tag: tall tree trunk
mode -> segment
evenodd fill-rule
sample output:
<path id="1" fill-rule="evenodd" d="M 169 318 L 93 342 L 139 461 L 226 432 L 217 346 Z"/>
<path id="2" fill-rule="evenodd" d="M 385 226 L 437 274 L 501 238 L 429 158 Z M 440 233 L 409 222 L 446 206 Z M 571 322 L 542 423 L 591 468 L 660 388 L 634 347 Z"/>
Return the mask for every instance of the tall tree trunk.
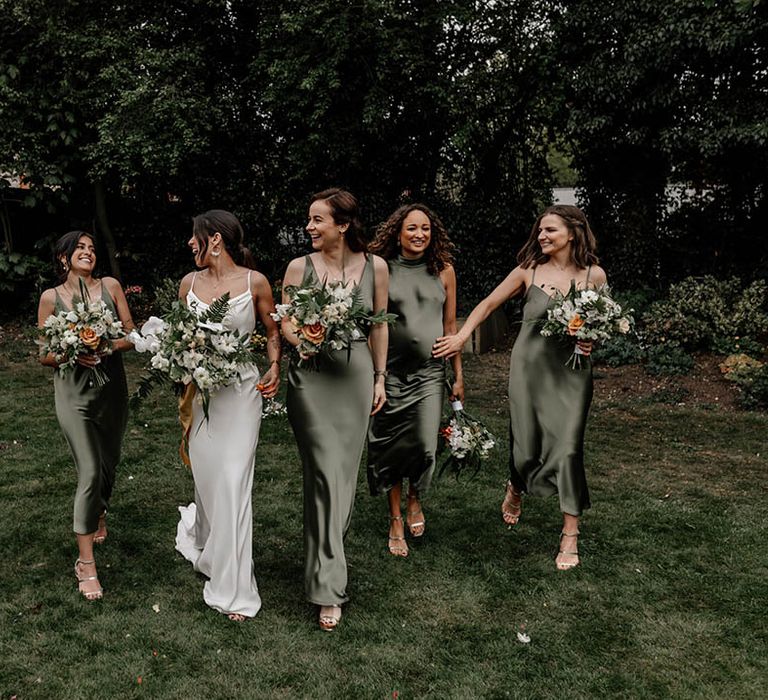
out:
<path id="1" fill-rule="evenodd" d="M 111 271 L 112 275 L 119 280 L 121 279 L 120 267 L 117 257 L 117 248 L 114 236 L 108 222 L 106 202 L 106 191 L 103 180 L 98 180 L 94 182 L 94 192 L 96 215 L 98 226 L 106 247 Z"/>

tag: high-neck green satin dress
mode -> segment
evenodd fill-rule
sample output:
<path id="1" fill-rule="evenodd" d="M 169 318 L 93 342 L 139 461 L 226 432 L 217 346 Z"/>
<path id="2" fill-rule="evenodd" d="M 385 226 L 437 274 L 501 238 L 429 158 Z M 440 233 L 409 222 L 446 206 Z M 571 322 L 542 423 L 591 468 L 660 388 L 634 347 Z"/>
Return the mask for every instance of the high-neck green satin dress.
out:
<path id="1" fill-rule="evenodd" d="M 584 436 L 593 390 L 591 360 L 587 357 L 581 357 L 581 369 L 572 369 L 566 364 L 574 351 L 575 341 L 558 337 L 545 337 L 539 334 L 552 298 L 532 281 L 525 295 L 522 326 L 511 353 L 509 383 L 510 435 L 510 478 L 517 489 L 538 496 L 558 495 L 562 512 L 578 517 L 590 504 L 584 466 Z"/>
<path id="2" fill-rule="evenodd" d="M 123 361 L 119 352 L 102 358 L 101 367 L 109 379 L 103 387 L 92 386 L 90 370 L 78 364 L 63 376 L 58 369 L 54 370 L 55 407 L 58 420 L 72 453 L 77 471 L 77 484 L 74 502 L 74 533 L 89 534 L 97 531 L 99 514 L 107 510 L 112 491 L 128 416 L 127 387 Z M 102 282 L 102 299 L 117 319 L 117 311 L 113 300 Z M 54 312 L 67 310 L 57 291 Z"/>
<path id="3" fill-rule="evenodd" d="M 443 333 L 443 309 L 446 295 L 444 285 L 438 276 L 430 274 L 423 259 L 412 261 L 399 256 L 388 262 L 390 276 L 388 311 L 397 314 L 397 319 L 389 334 L 386 387 L 387 401 L 382 410 L 372 418 L 368 435 L 368 481 L 372 495 L 387 492 L 406 477 L 421 497 L 428 489 L 433 475 L 445 385 L 445 362 L 432 357 L 432 345 Z"/>
<path id="4" fill-rule="evenodd" d="M 296 438 L 303 468 L 305 577 L 305 590 L 308 601 L 320 605 L 339 605 L 347 601 L 347 567 L 343 541 L 351 519 L 357 479 L 373 397 L 374 374 L 372 356 L 367 342 L 364 338 L 351 344 L 350 352 L 344 349 L 318 355 L 318 369 L 300 368 L 294 353 L 289 367 L 287 401 L 288 418 Z M 369 255 L 359 284 L 364 305 L 373 308 L 374 288 L 373 262 Z M 321 285 L 310 256 L 306 256 L 302 287 Z"/>

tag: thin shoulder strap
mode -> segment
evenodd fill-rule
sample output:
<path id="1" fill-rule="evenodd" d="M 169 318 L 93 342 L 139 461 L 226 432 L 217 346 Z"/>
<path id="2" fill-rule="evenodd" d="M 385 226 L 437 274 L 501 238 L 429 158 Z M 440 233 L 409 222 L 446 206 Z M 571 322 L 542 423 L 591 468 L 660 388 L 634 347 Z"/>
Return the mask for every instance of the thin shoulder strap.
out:
<path id="1" fill-rule="evenodd" d="M 588 267 L 587 274 L 585 282 L 585 288 L 587 288 L 589 281 L 591 270 L 592 265 L 590 264 Z"/>
<path id="2" fill-rule="evenodd" d="M 367 258 L 367 262 L 370 263 L 371 269 L 372 278 L 374 293 L 375 295 L 376 283 L 375 266 L 372 254 L 366 253 L 365 254 Z"/>
<path id="3" fill-rule="evenodd" d="M 531 282 L 530 286 L 534 286 L 535 277 L 536 269 L 537 266 L 535 264 L 532 269 L 532 275 Z"/>
<path id="4" fill-rule="evenodd" d="M 189 292 L 193 292 L 195 280 L 196 279 L 197 271 L 193 271 L 193 276 Z"/>
<path id="5" fill-rule="evenodd" d="M 251 290 L 251 272 L 253 272 L 249 269 L 247 277 L 247 291 L 250 292 Z"/>

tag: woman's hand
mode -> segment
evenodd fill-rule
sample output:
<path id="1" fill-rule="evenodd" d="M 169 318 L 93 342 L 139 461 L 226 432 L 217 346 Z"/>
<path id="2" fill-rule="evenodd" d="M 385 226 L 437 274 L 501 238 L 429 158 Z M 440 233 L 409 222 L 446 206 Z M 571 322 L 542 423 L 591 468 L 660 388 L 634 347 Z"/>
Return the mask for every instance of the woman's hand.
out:
<path id="1" fill-rule="evenodd" d="M 373 401 L 373 409 L 370 415 L 374 415 L 379 412 L 386 402 L 385 381 L 384 376 L 377 376 L 374 384 Z"/>
<path id="2" fill-rule="evenodd" d="M 449 358 L 461 352 L 465 342 L 460 333 L 457 334 L 438 337 L 433 345 L 432 355 L 437 358 Z"/>
<path id="3" fill-rule="evenodd" d="M 257 387 L 265 399 L 270 399 L 276 396 L 280 383 L 279 366 L 277 363 L 272 363 L 269 369 L 261 379 Z"/>
<path id="4" fill-rule="evenodd" d="M 593 341 L 589 340 L 577 340 L 576 343 L 579 348 L 584 356 L 588 356 L 591 354 L 593 347 Z"/>
<path id="5" fill-rule="evenodd" d="M 459 401 L 463 403 L 465 394 L 463 378 L 457 378 L 452 385 L 450 397 L 451 401 Z"/>
<path id="6" fill-rule="evenodd" d="M 99 355 L 91 353 L 82 353 L 77 356 L 77 363 L 87 368 L 92 369 L 97 366 L 101 362 L 101 358 Z"/>

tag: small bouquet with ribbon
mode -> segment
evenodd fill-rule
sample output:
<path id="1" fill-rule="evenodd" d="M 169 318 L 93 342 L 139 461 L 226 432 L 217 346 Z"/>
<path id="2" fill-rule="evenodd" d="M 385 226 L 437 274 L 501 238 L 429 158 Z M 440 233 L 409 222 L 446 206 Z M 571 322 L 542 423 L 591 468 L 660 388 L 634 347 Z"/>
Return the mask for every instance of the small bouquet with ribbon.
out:
<path id="1" fill-rule="evenodd" d="M 42 331 L 45 339 L 42 345 L 42 353 L 53 353 L 58 364 L 58 370 L 63 376 L 77 365 L 78 357 L 85 354 L 90 354 L 99 358 L 112 352 L 112 340 L 124 337 L 122 322 L 117 319 L 102 299 L 92 300 L 85 285 L 80 279 L 80 294 L 72 296 L 72 310 L 63 310 L 50 316 L 45 320 Z M 89 368 L 91 375 L 91 386 L 103 387 L 109 380 L 108 376 L 98 364 Z"/>
<path id="2" fill-rule="evenodd" d="M 277 323 L 287 317 L 295 327 L 299 342 L 297 348 L 300 358 L 299 365 L 316 367 L 317 357 L 321 352 L 351 348 L 351 343 L 365 338 L 365 329 L 373 324 L 394 322 L 397 316 L 383 311 L 375 313 L 364 305 L 361 292 L 357 285 L 334 282 L 327 282 L 319 286 L 302 287 L 290 286 L 284 289 L 292 301 L 288 304 L 278 304 L 272 317 Z"/>
<path id="3" fill-rule="evenodd" d="M 577 290 L 573 280 L 567 295 L 556 289 L 547 312 L 547 318 L 541 329 L 541 335 L 546 337 L 557 336 L 583 341 L 606 341 L 618 333 L 623 334 L 629 333 L 634 323 L 631 309 L 625 313 L 620 305 L 611 296 L 609 287 L 605 285 L 594 289 Z M 573 353 L 566 364 L 573 369 L 580 369 L 582 352 L 576 343 Z"/>
<path id="4" fill-rule="evenodd" d="M 466 412 L 461 401 L 452 401 L 451 406 L 453 413 L 445 426 L 440 429 L 439 433 L 443 439 L 440 447 L 440 451 L 448 450 L 448 455 L 441 465 L 437 476 L 442 476 L 445 471 L 453 473 L 458 481 L 461 474 L 467 471 L 471 471 L 471 476 L 475 476 L 481 468 L 483 463 L 489 459 L 491 452 L 496 444 L 496 438 L 484 425 L 479 419 L 473 417 Z"/>

